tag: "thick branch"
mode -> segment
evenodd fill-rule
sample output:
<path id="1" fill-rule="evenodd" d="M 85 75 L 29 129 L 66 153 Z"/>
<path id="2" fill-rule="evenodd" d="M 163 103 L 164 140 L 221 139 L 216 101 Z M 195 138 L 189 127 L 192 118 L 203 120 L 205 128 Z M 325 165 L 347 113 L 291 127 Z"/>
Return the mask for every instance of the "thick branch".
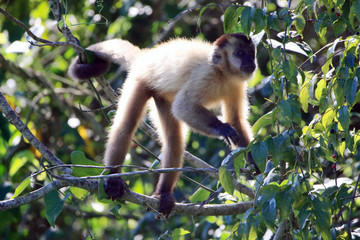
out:
<path id="1" fill-rule="evenodd" d="M 98 181 L 92 180 L 73 179 L 69 180 L 55 180 L 49 184 L 22 197 L 4 201 L 0 201 L 0 211 L 3 211 L 7 209 L 15 208 L 42 198 L 49 192 L 55 189 L 60 189 L 67 186 L 72 186 L 85 189 L 93 193 L 97 192 L 98 186 Z M 191 204 L 177 203 L 173 209 L 171 214 L 177 214 L 199 216 L 201 215 L 205 216 L 234 215 L 244 213 L 250 208 L 253 207 L 253 201 L 245 202 L 230 204 L 213 204 L 205 205 L 201 208 L 197 205 Z M 158 209 L 159 200 L 155 198 L 133 192 L 129 190 L 130 191 L 125 193 L 123 200 L 154 209 Z"/>

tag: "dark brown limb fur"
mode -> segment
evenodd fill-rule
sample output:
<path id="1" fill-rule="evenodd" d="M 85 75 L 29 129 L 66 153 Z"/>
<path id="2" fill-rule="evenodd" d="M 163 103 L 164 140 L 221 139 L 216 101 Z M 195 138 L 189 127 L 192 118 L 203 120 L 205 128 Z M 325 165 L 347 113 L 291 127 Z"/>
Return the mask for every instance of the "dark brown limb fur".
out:
<path id="1" fill-rule="evenodd" d="M 125 182 L 119 177 L 115 177 L 111 178 L 106 178 L 104 181 L 104 187 L 105 193 L 110 197 L 108 198 L 114 201 L 122 198 L 127 188 L 127 186 Z"/>
<path id="2" fill-rule="evenodd" d="M 124 86 L 122 95 L 118 104 L 118 109 L 113 124 L 109 133 L 107 145 L 104 158 L 105 164 L 107 166 L 121 165 L 124 162 L 125 156 L 130 146 L 133 135 L 142 117 L 147 101 L 150 97 L 150 93 L 146 87 L 138 82 L 130 82 Z M 116 199 L 121 198 L 126 188 L 126 183 L 119 177 L 114 178 L 107 178 L 104 182 L 105 191 L 111 199 Z M 113 173 L 120 172 L 120 169 L 115 169 L 110 172 Z"/>
<path id="3" fill-rule="evenodd" d="M 237 96 L 229 96 L 229 98 L 225 98 L 224 101 L 223 113 L 225 120 L 231 124 L 235 128 L 237 132 L 239 137 L 235 143 L 234 141 L 235 147 L 247 147 L 252 140 L 252 136 L 251 127 L 246 117 L 246 112 L 248 111 L 244 105 L 243 102 L 248 100 L 246 99 L 236 101 L 241 94 L 244 94 L 246 97 L 246 93 L 239 92 L 238 98 Z M 248 162 L 254 166 L 257 175 L 261 173 L 258 167 L 255 163 L 250 152 L 249 151 L 248 158 Z"/>
<path id="4" fill-rule="evenodd" d="M 183 162 L 183 154 L 185 146 L 183 138 L 181 123 L 174 117 L 171 111 L 171 103 L 163 98 L 159 97 L 154 97 L 157 110 L 160 122 L 159 123 L 158 129 L 160 133 L 160 138 L 162 142 L 162 147 L 161 164 L 162 168 L 177 168 L 182 166 Z M 171 195 L 176 184 L 179 174 L 178 172 L 170 172 L 161 174 L 153 196 L 159 198 L 160 202 L 159 211 L 167 217 L 170 213 L 175 204 L 175 198 Z"/>

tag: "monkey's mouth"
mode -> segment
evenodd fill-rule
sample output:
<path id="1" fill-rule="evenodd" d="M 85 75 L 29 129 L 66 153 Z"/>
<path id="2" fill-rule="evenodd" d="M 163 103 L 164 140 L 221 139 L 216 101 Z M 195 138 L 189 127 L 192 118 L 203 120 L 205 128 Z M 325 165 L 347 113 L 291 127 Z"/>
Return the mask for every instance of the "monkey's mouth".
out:
<path id="1" fill-rule="evenodd" d="M 255 71 L 256 66 L 254 65 L 246 65 L 248 66 L 243 66 L 239 69 L 242 71 L 246 73 L 250 73 L 249 74 Z"/>

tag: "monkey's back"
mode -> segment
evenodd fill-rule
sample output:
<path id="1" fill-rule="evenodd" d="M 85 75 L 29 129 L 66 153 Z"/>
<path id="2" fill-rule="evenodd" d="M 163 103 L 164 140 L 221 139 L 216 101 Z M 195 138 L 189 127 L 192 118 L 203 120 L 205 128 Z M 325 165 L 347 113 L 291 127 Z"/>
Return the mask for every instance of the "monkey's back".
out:
<path id="1" fill-rule="evenodd" d="M 163 93 L 175 93 L 180 90 L 185 83 L 190 80 L 195 81 L 193 76 L 196 72 L 207 73 L 213 70 L 211 60 L 214 47 L 212 44 L 199 40 L 178 39 L 160 44 L 152 49 L 142 50 L 141 54 L 136 59 L 132 65 L 129 74 L 129 81 L 137 80 L 144 81 L 152 88 Z"/>

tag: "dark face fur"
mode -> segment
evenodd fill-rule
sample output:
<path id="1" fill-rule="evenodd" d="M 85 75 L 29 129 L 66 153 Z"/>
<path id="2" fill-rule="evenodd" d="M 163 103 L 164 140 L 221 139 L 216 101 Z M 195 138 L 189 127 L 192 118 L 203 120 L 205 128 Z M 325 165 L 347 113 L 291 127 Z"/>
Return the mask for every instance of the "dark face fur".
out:
<path id="1" fill-rule="evenodd" d="M 237 74 L 243 74 L 248 75 L 254 72 L 256 68 L 255 58 L 256 56 L 255 51 L 255 47 L 251 39 L 248 39 L 244 34 L 235 33 L 237 34 L 225 35 L 221 36 L 217 41 L 215 41 L 214 45 L 218 46 L 218 50 L 214 53 L 213 58 L 213 63 L 220 63 L 224 64 L 227 69 L 231 72 Z"/>

